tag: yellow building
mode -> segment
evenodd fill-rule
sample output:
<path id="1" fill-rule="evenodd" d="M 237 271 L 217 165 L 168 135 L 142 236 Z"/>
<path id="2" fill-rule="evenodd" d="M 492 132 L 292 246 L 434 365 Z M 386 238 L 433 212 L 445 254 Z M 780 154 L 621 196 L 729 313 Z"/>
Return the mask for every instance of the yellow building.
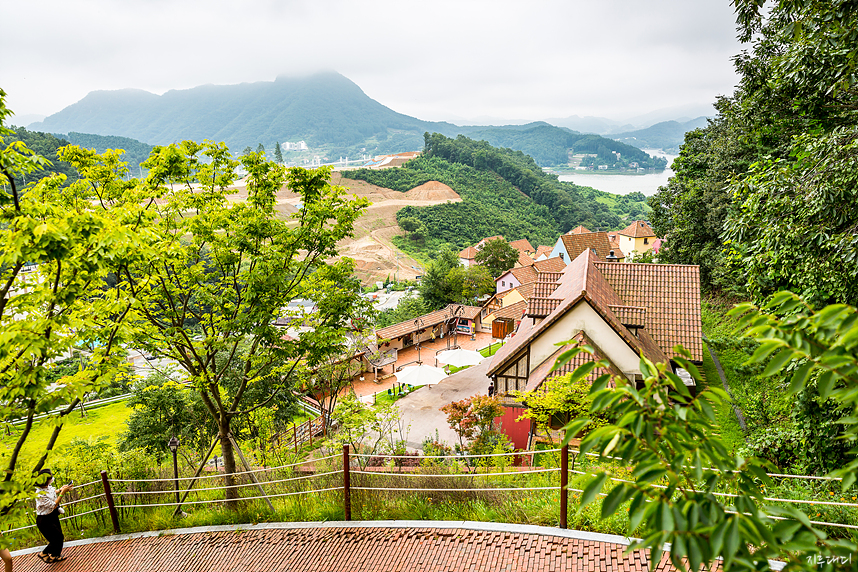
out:
<path id="1" fill-rule="evenodd" d="M 637 256 L 639 256 L 651 250 L 657 237 L 648 222 L 641 220 L 637 220 L 624 229 L 618 232 L 618 240 L 620 248 L 631 261 Z"/>

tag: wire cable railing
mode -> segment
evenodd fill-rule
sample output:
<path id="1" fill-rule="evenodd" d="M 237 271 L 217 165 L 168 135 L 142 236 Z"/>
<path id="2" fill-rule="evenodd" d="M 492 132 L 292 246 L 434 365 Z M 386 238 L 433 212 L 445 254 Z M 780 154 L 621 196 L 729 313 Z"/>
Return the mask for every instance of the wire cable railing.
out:
<path id="1" fill-rule="evenodd" d="M 585 476 L 589 473 L 569 466 L 568 457 L 570 452 L 580 457 L 581 452 L 570 448 L 469 455 L 410 455 L 351 453 L 345 444 L 342 455 L 334 454 L 273 467 L 266 467 L 234 473 L 187 477 L 134 479 L 108 479 L 104 471 L 102 481 L 104 492 L 65 502 L 66 507 L 79 506 L 84 511 L 60 517 L 65 521 L 109 511 L 115 530 L 119 533 L 119 512 L 127 516 L 126 511 L 173 507 L 179 512 L 182 506 L 212 505 L 265 500 L 273 510 L 272 499 L 339 492 L 343 498 L 343 509 L 347 520 L 351 519 L 351 492 L 398 493 L 457 493 L 461 494 L 535 492 L 561 491 L 561 526 L 565 527 L 566 494 L 585 492 L 569 486 L 569 475 Z M 761 500 L 800 507 L 815 506 L 848 509 L 858 509 L 858 502 L 840 502 L 832 500 L 795 499 L 767 496 Z M 420 467 L 385 466 L 368 469 L 360 462 L 367 459 L 405 460 L 422 462 Z M 194 487 L 195 482 L 229 477 L 240 479 L 250 477 L 251 481 L 219 486 Z M 858 531 L 857 525 L 825 520 L 809 520 L 813 525 Z M 771 477 L 803 478 L 818 481 L 835 479 L 805 475 L 790 475 L 771 473 Z M 560 452 L 560 466 L 553 466 L 558 456 L 536 465 L 536 455 L 552 455 Z M 262 493 L 245 496 L 230 494 L 254 486 Z M 711 491 L 714 495 L 727 499 L 741 496 L 728 492 Z M 609 481 L 636 484 L 634 480 L 608 475 Z M 3 534 L 35 528 L 35 524 L 5 530 Z M 312 465 L 309 474 L 294 474 L 297 467 Z M 618 459 L 585 452 L 584 458 Z M 425 486 L 429 479 L 442 479 L 440 486 Z M 175 495 L 177 500 L 160 502 L 158 496 Z M 528 456 L 530 465 L 512 466 Z M 477 466 L 471 463 L 479 458 L 491 462 Z M 75 490 L 100 483 L 92 481 L 79 486 Z M 651 487 L 667 489 L 663 484 L 647 483 Z M 254 475 L 267 474 L 267 480 L 258 480 Z M 124 490 L 111 491 L 110 485 L 117 485 Z M 166 483 L 176 484 L 175 488 L 160 487 Z M 212 498 L 220 491 L 224 491 L 223 498 Z M 773 520 L 786 520 L 782 517 L 766 515 Z M 179 482 L 189 482 L 189 486 L 179 488 Z M 148 497 L 157 502 L 138 502 Z M 286 475 L 270 474 L 282 470 Z M 178 501 L 180 492 L 187 495 Z M 354 476 L 361 482 L 350 482 Z M 187 494 L 198 495 L 188 500 Z"/>

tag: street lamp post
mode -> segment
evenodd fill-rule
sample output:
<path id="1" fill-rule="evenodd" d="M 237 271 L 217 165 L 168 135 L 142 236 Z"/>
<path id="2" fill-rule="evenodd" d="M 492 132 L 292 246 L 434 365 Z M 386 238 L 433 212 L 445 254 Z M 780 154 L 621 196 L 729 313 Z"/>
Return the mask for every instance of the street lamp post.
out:
<path id="1" fill-rule="evenodd" d="M 176 503 L 179 504 L 180 502 L 180 498 L 178 478 L 177 455 L 177 450 L 181 442 L 173 435 L 168 442 L 168 446 L 172 453 L 173 458 L 174 480 L 174 486 L 176 498 Z"/>
<path id="2" fill-rule="evenodd" d="M 419 330 L 423 327 L 424 323 L 421 317 L 414 320 L 415 332 L 417 343 L 416 345 L 418 353 L 418 359 L 417 361 L 420 366 L 422 363 L 420 355 L 420 349 L 421 351 L 420 342 L 420 334 Z"/>
<path id="3" fill-rule="evenodd" d="M 458 330 L 458 319 L 464 312 L 464 305 L 458 305 L 451 309 L 452 316 L 452 320 L 454 325 L 454 342 L 453 347 L 458 348 L 457 340 Z"/>

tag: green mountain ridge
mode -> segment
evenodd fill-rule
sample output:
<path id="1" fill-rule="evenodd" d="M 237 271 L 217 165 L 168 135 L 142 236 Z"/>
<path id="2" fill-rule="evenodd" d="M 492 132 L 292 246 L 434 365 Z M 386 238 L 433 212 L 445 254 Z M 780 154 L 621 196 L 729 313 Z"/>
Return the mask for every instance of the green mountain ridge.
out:
<path id="1" fill-rule="evenodd" d="M 204 85 L 185 90 L 174 90 L 158 95 L 135 89 L 92 92 L 81 100 L 42 121 L 30 125 L 28 129 L 56 133 L 87 133 L 130 138 L 151 145 L 163 145 L 187 139 L 224 141 L 235 154 L 247 147 L 254 149 L 261 143 L 270 151 L 276 143 L 305 141 L 310 148 L 309 154 L 326 156 L 331 162 L 341 156 L 357 156 L 412 151 L 423 148 L 423 133 L 440 133 L 451 138 L 461 134 L 477 139 L 484 139 L 493 145 L 512 148 L 533 156 L 541 166 L 566 165 L 568 151 L 607 154 L 614 150 L 626 158 L 638 155 L 637 162 L 649 165 L 653 160 L 633 147 L 596 135 L 585 135 L 542 122 L 494 127 L 478 126 L 458 126 L 450 123 L 425 121 L 396 112 L 367 96 L 355 83 L 335 72 L 325 72 L 299 78 L 279 77 L 272 82 L 245 83 L 237 85 Z M 579 150 L 585 140 L 589 150 Z"/>
<path id="2" fill-rule="evenodd" d="M 690 131 L 707 126 L 709 120 L 705 115 L 686 122 L 670 121 L 661 122 L 644 129 L 608 135 L 610 138 L 638 148 L 660 149 L 666 152 L 678 153 L 680 145 L 684 142 L 685 134 Z"/>

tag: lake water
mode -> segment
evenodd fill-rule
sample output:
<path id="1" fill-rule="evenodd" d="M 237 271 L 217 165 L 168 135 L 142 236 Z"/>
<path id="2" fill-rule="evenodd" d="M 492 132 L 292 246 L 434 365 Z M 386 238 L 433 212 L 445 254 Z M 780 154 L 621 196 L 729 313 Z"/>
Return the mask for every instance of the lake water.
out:
<path id="1" fill-rule="evenodd" d="M 667 167 L 663 172 L 639 175 L 610 174 L 594 174 L 588 171 L 583 171 L 572 174 L 564 174 L 559 176 L 560 181 L 572 182 L 577 185 L 586 186 L 615 194 L 624 195 L 632 192 L 639 191 L 648 196 L 655 194 L 659 186 L 666 185 L 669 178 L 673 175 L 673 171 Z M 666 158 L 669 166 L 677 156 L 665 154 L 660 150 L 644 149 L 645 152 L 653 156 Z"/>

